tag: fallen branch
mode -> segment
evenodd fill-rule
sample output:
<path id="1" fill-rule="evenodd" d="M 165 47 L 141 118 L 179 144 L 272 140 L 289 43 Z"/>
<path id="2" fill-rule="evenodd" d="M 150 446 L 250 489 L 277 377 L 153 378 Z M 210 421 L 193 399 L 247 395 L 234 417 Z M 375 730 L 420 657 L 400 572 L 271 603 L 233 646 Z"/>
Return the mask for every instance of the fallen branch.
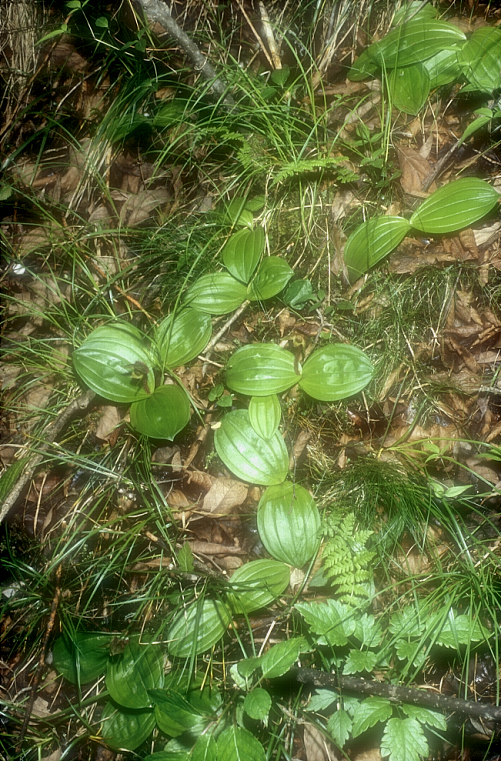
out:
<path id="1" fill-rule="evenodd" d="M 389 684 L 367 680 L 360 678 L 329 673 L 309 668 L 298 668 L 294 673 L 297 680 L 306 684 L 338 690 L 344 690 L 358 694 L 384 697 L 393 702 L 401 702 L 416 705 L 425 706 L 433 710 L 448 714 L 458 713 L 463 715 L 497 722 L 501 722 L 501 706 L 494 706 L 462 699 L 450 697 L 442 694 L 429 692 L 422 689 Z"/>
<path id="2" fill-rule="evenodd" d="M 217 96 L 222 98 L 224 103 L 232 108 L 236 105 L 234 100 L 228 92 L 228 86 L 217 74 L 213 67 L 197 46 L 181 28 L 173 18 L 164 2 L 160 0 L 136 0 L 137 4 L 141 7 L 150 25 L 157 22 L 169 33 L 188 56 L 195 70 L 199 72 L 206 80 L 211 82 L 211 89 Z"/>
<path id="3" fill-rule="evenodd" d="M 37 468 L 43 460 L 44 454 L 73 416 L 75 414 L 86 410 L 93 400 L 96 395 L 93 391 L 87 391 L 71 402 L 60 414 L 53 423 L 49 424 L 43 434 L 43 442 L 38 448 L 37 454 L 32 456 L 24 469 L 17 482 L 8 494 L 4 502 L 0 508 L 0 523 L 3 521 L 17 501 L 32 478 Z"/>

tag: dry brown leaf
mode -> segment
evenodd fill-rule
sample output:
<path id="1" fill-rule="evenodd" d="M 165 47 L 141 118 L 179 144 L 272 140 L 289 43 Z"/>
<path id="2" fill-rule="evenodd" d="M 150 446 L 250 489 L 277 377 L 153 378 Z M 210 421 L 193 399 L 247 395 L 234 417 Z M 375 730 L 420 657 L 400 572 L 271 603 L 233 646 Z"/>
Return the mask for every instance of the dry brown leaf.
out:
<path id="1" fill-rule="evenodd" d="M 170 507 L 175 510 L 178 510 L 189 507 L 193 507 L 193 502 L 187 499 L 186 495 L 182 491 L 174 489 L 168 495 L 166 499 L 169 506 Z"/>
<path id="2" fill-rule="evenodd" d="M 106 405 L 101 408 L 101 413 L 95 434 L 98 439 L 105 441 L 109 441 L 117 436 L 117 429 L 121 422 L 121 416 L 117 407 L 113 405 Z"/>
<path id="3" fill-rule="evenodd" d="M 425 198 L 436 189 L 436 184 L 432 183 L 428 192 L 423 192 L 423 183 L 432 170 L 431 166 L 428 161 L 424 158 L 414 149 L 408 146 L 402 146 L 397 148 L 397 154 L 400 168 L 402 172 L 400 179 L 400 183 L 405 193 L 420 198 Z"/>
<path id="4" fill-rule="evenodd" d="M 211 555 L 246 555 L 246 550 L 237 546 L 229 545 L 225 545 L 213 542 L 206 542 L 194 540 L 189 542 L 190 548 L 194 554 Z"/>
<path id="5" fill-rule="evenodd" d="M 202 511 L 211 513 L 228 514 L 233 508 L 242 504 L 246 500 L 248 489 L 242 482 L 229 478 L 219 477 L 212 485 L 205 497 L 202 504 Z"/>

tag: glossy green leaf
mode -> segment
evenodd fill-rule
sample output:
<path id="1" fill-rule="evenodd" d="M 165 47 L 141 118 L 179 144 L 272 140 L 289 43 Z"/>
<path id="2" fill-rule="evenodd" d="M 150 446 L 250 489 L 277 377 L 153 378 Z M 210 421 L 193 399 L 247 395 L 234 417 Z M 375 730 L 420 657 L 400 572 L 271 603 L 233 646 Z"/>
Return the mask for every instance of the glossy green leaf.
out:
<path id="1" fill-rule="evenodd" d="M 407 114 L 414 115 L 418 114 L 424 105 L 428 97 L 430 90 L 430 77 L 428 72 L 424 65 L 418 63 L 410 66 L 394 69 L 390 74 L 388 78 L 388 87 L 390 99 L 393 106 L 397 109 Z"/>
<path id="2" fill-rule="evenodd" d="M 334 401 L 354 395 L 367 386 L 371 379 L 374 371 L 372 363 L 364 352 L 356 347 L 345 344 L 330 344 L 313 352 L 304 364 L 302 377 L 300 381 L 301 388 L 312 397 L 324 401 Z"/>
<path id="3" fill-rule="evenodd" d="M 125 709 L 108 701 L 103 709 L 101 731 L 103 741 L 112 748 L 116 750 L 126 750 L 133 751 L 147 739 L 153 730 L 156 722 L 153 710 L 148 709 L 138 710 Z"/>
<path id="4" fill-rule="evenodd" d="M 290 578 L 290 570 L 288 566 L 275 560 L 262 559 L 248 562 L 236 570 L 231 578 L 230 586 L 233 592 L 228 593 L 228 600 L 234 612 L 239 613 L 244 612 L 248 613 L 266 607 L 275 601 L 285 590 L 289 584 Z"/>
<path id="5" fill-rule="evenodd" d="M 158 690 L 150 692 L 155 708 L 155 715 L 158 727 L 165 734 L 172 737 L 176 737 L 188 730 L 196 731 L 197 730 L 202 731 L 207 722 L 198 711 L 194 710 L 186 698 L 182 694 L 171 688 L 162 691 Z"/>
<path id="6" fill-rule="evenodd" d="M 213 736 L 207 733 L 199 737 L 192 750 L 191 753 L 190 761 L 216 761 L 217 755 L 217 745 Z"/>
<path id="7" fill-rule="evenodd" d="M 65 678 L 73 684 L 83 684 L 95 680 L 105 672 L 110 652 L 109 650 L 113 635 L 109 634 L 89 633 L 77 633 L 72 636 L 64 635 L 55 640 L 52 651 L 53 655 L 53 665 Z"/>
<path id="8" fill-rule="evenodd" d="M 167 316 L 159 325 L 156 332 L 156 342 L 163 365 L 169 368 L 177 367 L 190 361 L 203 351 L 211 337 L 212 327 L 210 316 L 203 312 L 189 307 Z"/>
<path id="9" fill-rule="evenodd" d="M 458 58 L 459 47 L 454 49 L 445 49 L 440 51 L 422 63 L 428 72 L 430 79 L 430 89 L 434 89 L 450 83 L 456 81 L 461 74 L 461 69 Z"/>
<path id="10" fill-rule="evenodd" d="M 378 70 L 387 70 L 422 63 L 444 49 L 453 48 L 466 40 L 466 36 L 456 27 L 446 22 L 421 17 L 412 20 L 394 29 L 381 40 L 369 46 L 355 62 L 348 75 L 349 79 L 358 80 L 373 74 Z"/>
<path id="11" fill-rule="evenodd" d="M 257 434 L 263 438 L 268 439 L 272 437 L 276 432 L 280 423 L 282 412 L 280 402 L 277 395 L 273 395 L 260 397 L 253 396 L 250 401 L 248 410 L 251 424 Z"/>
<path id="12" fill-rule="evenodd" d="M 325 602 L 296 603 L 295 607 L 302 615 L 320 644 L 335 647 L 342 647 L 348 644 L 348 638 L 352 636 L 355 630 L 356 624 L 353 614 L 353 609 L 333 599 L 329 599 Z"/>
<path id="13" fill-rule="evenodd" d="M 272 701 L 270 694 L 264 688 L 257 687 L 247 694 L 244 701 L 243 708 L 244 712 L 252 719 L 258 721 L 267 719 L 271 707 Z"/>
<path id="14" fill-rule="evenodd" d="M 393 710 L 390 701 L 384 698 L 376 697 L 370 697 L 361 702 L 354 716 L 352 732 L 353 737 L 356 738 L 379 722 L 384 722 L 392 716 Z"/>
<path id="15" fill-rule="evenodd" d="M 253 229 L 243 229 L 232 235 L 224 247 L 222 253 L 223 262 L 233 277 L 247 284 L 254 273 L 263 252 L 265 239 L 264 230 L 260 225 Z"/>
<path id="16" fill-rule="evenodd" d="M 176 435 L 186 426 L 190 418 L 190 403 L 186 391 L 178 385 L 165 385 L 157 388 L 154 393 L 145 399 L 135 403 L 131 406 L 130 413 L 131 424 L 138 432 L 153 438 L 173 440 Z"/>
<path id="17" fill-rule="evenodd" d="M 501 31 L 500 27 L 485 26 L 476 30 L 462 48 L 459 54 L 459 62 L 466 76 L 472 85 L 482 91 L 489 93 L 501 86 Z"/>
<path id="18" fill-rule="evenodd" d="M 436 728 L 442 731 L 447 731 L 447 722 L 443 714 L 437 712 L 421 706 L 402 703 L 401 709 L 409 718 L 413 718 L 420 723 Z"/>
<path id="19" fill-rule="evenodd" d="M 73 361 L 75 369 L 84 382 L 94 391 L 105 398 L 118 403 L 130 403 L 146 397 L 152 392 L 155 386 L 154 367 L 154 355 L 150 352 L 147 338 L 141 331 L 127 323 L 116 322 L 96 328 L 73 354 Z"/>
<path id="20" fill-rule="evenodd" d="M 262 671 L 264 677 L 269 679 L 279 677 L 285 674 L 293 665 L 297 660 L 300 653 L 308 650 L 309 646 L 305 637 L 293 637 L 289 639 L 274 645 L 261 657 L 260 664 Z"/>
<path id="21" fill-rule="evenodd" d="M 301 280 L 296 280 L 289 284 L 284 295 L 284 300 L 286 304 L 294 309 L 299 309 L 305 305 L 310 300 L 314 299 L 313 289 L 310 280 L 306 279 L 299 279 Z"/>
<path id="22" fill-rule="evenodd" d="M 277 295 L 287 284 L 293 275 L 293 271 L 284 259 L 274 256 L 264 258 L 255 277 L 249 285 L 247 291 L 247 297 L 252 301 L 269 299 Z"/>
<path id="23" fill-rule="evenodd" d="M 235 352 L 227 363 L 225 376 L 227 386 L 233 391 L 251 396 L 262 397 L 282 392 L 299 382 L 300 375 L 295 372 L 294 354 L 274 344 L 254 344 L 242 347 Z"/>
<path id="24" fill-rule="evenodd" d="M 185 303 L 198 310 L 209 314 L 218 315 L 226 314 L 238 308 L 248 296 L 246 286 L 238 281 L 228 273 L 220 272 L 201 276 L 187 291 L 184 298 Z"/>
<path id="25" fill-rule="evenodd" d="M 438 234 L 454 232 L 469 226 L 483 217 L 498 203 L 499 193 L 486 182 L 477 178 L 469 177 L 453 181 L 435 191 L 426 199 L 411 217 L 410 224 L 418 230 L 431 234 Z"/>
<path id="26" fill-rule="evenodd" d="M 410 223 L 406 219 L 396 216 L 379 216 L 371 219 L 359 225 L 349 237 L 345 245 L 344 258 L 348 270 L 348 274 L 351 282 L 355 282 L 360 276 L 366 273 L 369 269 L 386 256 L 398 246 L 410 229 Z"/>
<path id="27" fill-rule="evenodd" d="M 265 761 L 266 755 L 263 747 L 259 741 L 247 730 L 237 726 L 233 725 L 223 731 L 219 736 L 217 742 L 218 751 L 217 756 L 218 761 Z"/>
<path id="28" fill-rule="evenodd" d="M 232 226 L 246 227 L 251 228 L 253 224 L 253 215 L 249 207 L 245 198 L 235 196 L 226 207 L 226 215 L 229 222 Z"/>
<path id="29" fill-rule="evenodd" d="M 257 522 L 260 538 L 268 552 L 277 560 L 282 561 L 298 568 L 302 567 L 313 558 L 318 549 L 320 541 L 320 515 L 314 499 L 303 486 L 286 481 L 278 485 L 270 486 L 263 495 L 258 506 Z"/>
<path id="30" fill-rule="evenodd" d="M 479 109 L 473 113 L 480 114 L 466 128 L 463 133 L 458 144 L 458 146 L 467 140 L 470 136 L 490 122 L 494 116 L 494 112 L 490 109 Z M 481 112 L 488 112 L 486 113 L 479 113 Z"/>
<path id="31" fill-rule="evenodd" d="M 202 653 L 211 648 L 225 633 L 231 618 L 228 608 L 221 601 L 205 600 L 203 602 L 195 601 L 179 612 L 170 626 L 168 633 L 168 649 L 171 656 L 185 658 Z"/>
<path id="32" fill-rule="evenodd" d="M 396 11 L 392 21 L 392 26 L 395 27 L 403 23 L 408 19 L 423 18 L 434 18 L 438 15 L 438 11 L 432 4 L 427 4 L 423 7 L 421 0 L 412 0 L 414 1 L 401 7 Z"/>
<path id="33" fill-rule="evenodd" d="M 250 422 L 248 412 L 244 410 L 237 410 L 229 413 L 224 417 L 220 427 L 215 432 L 215 447 L 218 455 L 231 472 L 243 480 L 252 483 L 266 485 L 279 484 L 285 479 L 288 471 L 288 454 L 284 441 L 278 432 L 270 439 L 264 439 L 255 432 Z"/>
<path id="34" fill-rule="evenodd" d="M 160 646 L 140 643 L 137 637 L 130 639 L 122 654 L 115 657 L 109 661 L 106 678 L 106 685 L 112 699 L 121 706 L 131 709 L 149 708 L 152 703 L 147 691 L 163 687 L 164 656 Z"/>

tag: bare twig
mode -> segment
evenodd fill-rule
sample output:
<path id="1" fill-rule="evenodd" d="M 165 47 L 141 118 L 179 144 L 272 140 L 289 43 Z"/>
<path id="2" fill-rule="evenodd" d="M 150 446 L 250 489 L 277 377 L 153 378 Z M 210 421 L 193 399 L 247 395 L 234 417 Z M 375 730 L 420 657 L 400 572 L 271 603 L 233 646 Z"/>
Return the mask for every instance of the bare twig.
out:
<path id="1" fill-rule="evenodd" d="M 501 722 L 501 706 L 493 706 L 462 699 L 450 697 L 442 694 L 429 692 L 421 689 L 377 682 L 355 677 L 338 675 L 308 668 L 298 668 L 295 673 L 296 679 L 301 682 L 334 689 L 341 689 L 358 694 L 373 695 L 384 697 L 393 702 L 401 702 L 416 705 L 426 706 L 433 710 L 448 714 L 459 714 L 497 722 Z"/>
<path id="2" fill-rule="evenodd" d="M 45 429 L 43 436 L 43 442 L 38 448 L 37 454 L 33 456 L 25 469 L 16 484 L 9 493 L 0 508 L 0 524 L 5 518 L 11 509 L 15 504 L 32 478 L 36 469 L 43 460 L 44 454 L 62 430 L 67 424 L 74 414 L 85 411 L 96 396 L 93 391 L 87 391 L 72 401 L 58 417 L 58 418 Z"/>
<path id="3" fill-rule="evenodd" d="M 169 33 L 188 56 L 195 70 L 200 72 L 205 79 L 211 82 L 212 91 L 228 106 L 235 107 L 235 103 L 228 91 L 228 86 L 217 74 L 213 67 L 197 46 L 180 27 L 173 18 L 165 3 L 160 0 L 136 0 L 137 4 L 141 7 L 149 23 L 158 23 Z"/>

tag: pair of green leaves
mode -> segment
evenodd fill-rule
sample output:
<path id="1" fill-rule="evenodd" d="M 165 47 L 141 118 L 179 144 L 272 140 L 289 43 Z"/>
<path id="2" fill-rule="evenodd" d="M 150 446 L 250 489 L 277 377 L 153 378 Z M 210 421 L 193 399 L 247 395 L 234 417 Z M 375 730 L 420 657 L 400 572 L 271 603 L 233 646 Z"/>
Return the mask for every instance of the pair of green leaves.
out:
<path id="1" fill-rule="evenodd" d="M 431 18 L 430 6 L 426 6 L 414 18 L 393 29 L 381 40 L 370 45 L 357 60 L 349 73 L 349 79 L 360 80 L 370 76 L 380 76 L 384 72 L 390 99 L 394 106 L 405 113 L 416 115 L 424 105 L 431 89 L 456 81 L 463 75 L 469 80 L 468 89 L 490 93 L 501 85 L 501 30 L 493 27 L 484 27 L 476 30 L 469 39 L 454 25 Z"/>
<path id="2" fill-rule="evenodd" d="M 238 231 L 231 236 L 223 249 L 223 261 L 228 271 L 203 275 L 189 288 L 184 297 L 185 303 L 202 312 L 213 315 L 222 315 L 235 310 L 247 299 L 251 301 L 258 301 L 270 299 L 279 293 L 291 279 L 293 272 L 286 261 L 276 256 L 267 257 L 260 262 L 264 249 L 264 230 L 260 225 L 252 229 L 247 227 Z"/>
<path id="3" fill-rule="evenodd" d="M 440 188 L 430 195 L 418 208 L 409 220 L 396 216 L 385 216 L 374 218 L 363 223 L 351 234 L 346 243 L 344 257 L 348 270 L 349 279 L 353 282 L 397 247 L 412 227 L 426 234 L 442 234 L 451 233 L 473 224 L 491 211 L 499 200 L 499 193 L 485 181 L 477 178 L 462 178 Z"/>
<path id="4" fill-rule="evenodd" d="M 150 342 L 146 335 L 132 325 L 118 321 L 96 328 L 73 354 L 73 360 L 76 371 L 82 379 L 91 389 L 104 398 L 120 404 L 131 404 L 131 424 L 138 432 L 155 438 L 171 439 L 190 422 L 190 401 L 182 386 L 176 384 L 156 386 L 155 371 L 162 373 L 165 368 L 173 368 L 191 360 L 203 350 L 209 341 L 212 330 L 210 316 L 189 307 L 167 316 L 157 328 L 154 341 Z"/>

